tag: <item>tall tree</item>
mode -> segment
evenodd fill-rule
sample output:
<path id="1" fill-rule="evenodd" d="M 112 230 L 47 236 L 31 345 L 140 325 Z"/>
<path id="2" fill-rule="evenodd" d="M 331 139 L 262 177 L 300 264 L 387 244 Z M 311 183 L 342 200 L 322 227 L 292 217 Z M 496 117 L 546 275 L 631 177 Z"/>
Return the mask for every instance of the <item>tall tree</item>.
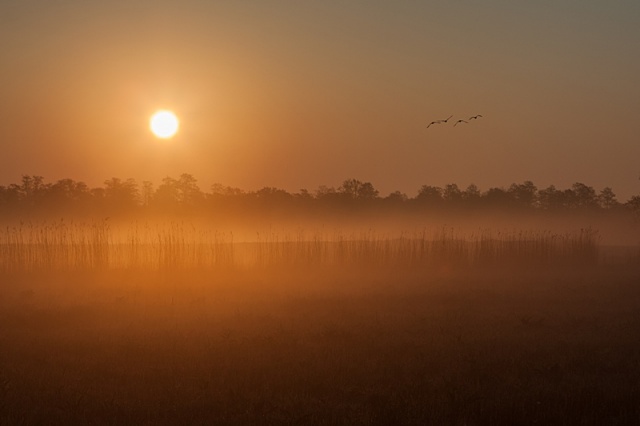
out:
<path id="1" fill-rule="evenodd" d="M 400 204 L 405 202 L 409 199 L 408 198 L 406 194 L 400 191 L 396 191 L 392 192 L 386 197 L 384 199 L 386 202 L 394 204 Z"/>
<path id="2" fill-rule="evenodd" d="M 564 206 L 564 196 L 563 191 L 557 189 L 553 184 L 548 187 L 543 189 L 538 192 L 538 204 L 541 209 L 546 210 L 551 210 L 560 208 Z"/>
<path id="3" fill-rule="evenodd" d="M 502 188 L 498 187 L 492 187 L 483 195 L 483 199 L 485 203 L 493 208 L 503 208 L 511 205 L 512 201 L 512 197 L 510 193 L 506 190 Z"/>
<path id="4" fill-rule="evenodd" d="M 374 199 L 378 197 L 379 193 L 370 182 L 362 182 L 356 179 L 349 179 L 344 181 L 340 188 L 339 187 L 338 192 L 346 196 L 351 199 L 364 200 L 369 200 Z"/>
<path id="5" fill-rule="evenodd" d="M 454 183 L 446 185 L 443 191 L 443 198 L 446 202 L 451 203 L 457 203 L 461 201 L 463 197 L 463 194 L 457 184 Z"/>
<path id="6" fill-rule="evenodd" d="M 441 204 L 443 200 L 442 195 L 443 192 L 442 188 L 433 186 L 426 185 L 422 185 L 418 191 L 416 198 L 419 202 L 431 205 L 436 205 Z"/>
<path id="7" fill-rule="evenodd" d="M 80 200 L 89 197 L 89 188 L 85 183 L 72 180 L 67 178 L 59 180 L 49 187 L 48 194 L 49 197 L 59 202 L 63 202 L 66 200 Z"/>
<path id="8" fill-rule="evenodd" d="M 49 187 L 44 182 L 44 178 L 41 176 L 35 176 L 23 175 L 20 185 L 12 184 L 8 187 L 17 194 L 20 201 L 28 205 L 36 205 L 41 201 Z"/>
<path id="9" fill-rule="evenodd" d="M 123 207 L 130 207 L 139 203 L 139 193 L 138 186 L 135 180 L 131 178 L 124 181 L 114 177 L 104 182 L 105 187 L 104 190 L 104 195 L 107 200 L 116 206 Z"/>
<path id="10" fill-rule="evenodd" d="M 639 217 L 640 217 L 640 195 L 634 195 L 625 203 L 625 207 L 626 207 L 632 211 Z"/>
<path id="11" fill-rule="evenodd" d="M 162 181 L 155 193 L 154 198 L 154 203 L 163 205 L 167 205 L 176 204 L 179 200 L 179 194 L 178 181 L 175 179 L 168 176 L 162 179 Z"/>
<path id="12" fill-rule="evenodd" d="M 602 189 L 598 197 L 598 203 L 602 209 L 611 209 L 617 207 L 619 204 L 613 191 L 611 187 L 606 187 Z"/>
<path id="13" fill-rule="evenodd" d="M 151 203 L 152 199 L 153 199 L 154 193 L 153 183 L 146 180 L 142 182 L 141 195 L 141 199 L 142 205 L 147 206 Z"/>
<path id="14" fill-rule="evenodd" d="M 512 184 L 509 189 L 508 192 L 516 204 L 522 207 L 533 207 L 536 205 L 536 201 L 537 187 L 530 181 L 526 181 L 521 184 Z"/>
<path id="15" fill-rule="evenodd" d="M 215 183 L 211 185 L 211 195 L 218 197 L 230 197 L 243 195 L 246 193 L 242 189 L 234 187 L 228 186 L 223 185 L 219 183 Z"/>
<path id="16" fill-rule="evenodd" d="M 573 183 L 571 190 L 572 190 L 574 194 L 574 199 L 575 207 L 580 208 L 595 208 L 599 206 L 598 202 L 598 198 L 595 189 L 582 183 Z"/>
<path id="17" fill-rule="evenodd" d="M 477 203 L 481 197 L 481 193 L 479 189 L 476 185 L 472 183 L 462 192 L 462 197 L 466 204 L 472 205 Z"/>
<path id="18" fill-rule="evenodd" d="M 193 205 L 202 200 L 204 196 L 197 184 L 197 179 L 190 174 L 183 173 L 180 177 L 175 183 L 177 191 L 178 201 L 184 204 Z"/>

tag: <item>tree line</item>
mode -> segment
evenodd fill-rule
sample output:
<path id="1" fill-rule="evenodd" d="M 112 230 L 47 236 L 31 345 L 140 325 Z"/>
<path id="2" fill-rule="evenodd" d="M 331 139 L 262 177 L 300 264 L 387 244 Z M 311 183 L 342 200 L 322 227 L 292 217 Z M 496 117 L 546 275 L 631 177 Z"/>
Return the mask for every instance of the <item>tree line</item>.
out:
<path id="1" fill-rule="evenodd" d="M 17 213 L 36 210 L 49 211 L 75 211 L 111 213 L 119 211 L 139 210 L 176 211 L 221 209 L 234 207 L 243 208 L 284 208 L 288 209 L 328 207 L 336 209 L 381 208 L 431 209 L 438 210 L 482 208 L 521 210 L 567 211 L 589 210 L 594 211 L 616 211 L 627 210 L 640 214 L 640 196 L 634 196 L 625 202 L 619 201 L 611 188 L 607 187 L 598 192 L 592 187 L 582 183 L 575 183 L 569 188 L 559 189 L 552 185 L 541 190 L 532 182 L 514 183 L 507 187 L 494 187 L 482 192 L 474 183 L 462 190 L 457 184 L 448 184 L 443 187 L 422 185 L 413 198 L 400 191 L 395 191 L 383 197 L 371 183 L 349 178 L 338 187 L 320 186 L 314 191 L 302 189 L 294 194 L 275 187 L 264 187 L 255 191 L 245 191 L 238 188 L 216 184 L 210 185 L 208 192 L 201 189 L 196 178 L 190 174 L 184 173 L 177 178 L 167 177 L 157 186 L 146 180 L 140 184 L 134 179 L 111 178 L 105 181 L 103 186 L 91 188 L 83 182 L 70 179 L 62 179 L 55 182 L 46 182 L 42 176 L 23 175 L 21 182 L 0 187 L 0 213 Z"/>

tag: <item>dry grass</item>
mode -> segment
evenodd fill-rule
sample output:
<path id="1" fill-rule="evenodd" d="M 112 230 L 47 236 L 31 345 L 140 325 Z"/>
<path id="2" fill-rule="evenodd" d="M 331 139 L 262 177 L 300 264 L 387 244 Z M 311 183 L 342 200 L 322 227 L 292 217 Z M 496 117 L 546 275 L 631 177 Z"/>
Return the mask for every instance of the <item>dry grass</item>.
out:
<path id="1" fill-rule="evenodd" d="M 451 425 L 542 424 L 623 425 L 640 423 L 640 287 L 640 263 L 634 250 L 617 255 L 615 265 L 605 258 L 596 233 L 586 230 L 561 235 L 542 232 L 483 232 L 462 236 L 447 228 L 390 236 L 369 231 L 349 234 L 320 232 L 258 235 L 251 241 L 234 241 L 233 235 L 200 230 L 183 224 L 139 225 L 113 230 L 107 223 L 77 224 L 59 223 L 5 229 L 0 244 L 0 424 L 172 424 Z"/>
<path id="2" fill-rule="evenodd" d="M 61 223 L 30 224 L 6 228 L 0 235 L 0 271 L 127 269 L 155 270 L 162 269 L 215 268 L 228 269 L 264 267 L 298 267 L 375 266 L 410 268 L 440 267 L 444 265 L 460 267 L 532 266 L 583 265 L 598 263 L 600 252 L 598 232 L 588 229 L 563 234 L 535 231 L 494 232 L 487 230 L 469 235 L 459 235 L 454 229 L 448 228 L 392 235 L 381 235 L 371 231 L 356 233 L 328 232 L 312 232 L 256 234 L 254 240 L 235 242 L 233 234 L 199 229 L 190 224 L 174 223 L 161 225 L 135 224 L 124 228 L 112 229 L 107 221 L 88 224 Z"/>
<path id="3" fill-rule="evenodd" d="M 0 424 L 399 424 L 588 424 L 636 424 L 640 419 L 637 401 L 640 396 L 640 340 L 638 271 L 543 271 L 531 274 L 442 272 L 421 274 L 381 269 L 371 273 L 334 270 L 312 275 L 289 271 L 191 272 L 152 272 L 116 271 L 73 273 L 4 275 L 0 313 Z"/>

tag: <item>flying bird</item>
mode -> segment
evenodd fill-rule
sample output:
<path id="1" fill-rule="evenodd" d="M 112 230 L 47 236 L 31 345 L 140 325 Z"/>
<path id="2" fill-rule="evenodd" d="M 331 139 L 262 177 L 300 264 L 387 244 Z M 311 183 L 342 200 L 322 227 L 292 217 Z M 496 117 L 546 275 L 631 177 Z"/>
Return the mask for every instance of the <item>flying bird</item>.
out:
<path id="1" fill-rule="evenodd" d="M 457 121 L 454 125 L 454 127 L 458 125 L 460 123 L 469 123 L 466 121 L 461 119 Z"/>
<path id="2" fill-rule="evenodd" d="M 470 120 L 480 118 L 484 117 L 483 116 L 479 114 L 474 116 L 473 116 L 468 119 Z"/>
<path id="3" fill-rule="evenodd" d="M 447 123 L 450 118 L 454 116 L 452 115 L 447 118 L 448 119 L 432 121 L 427 127 L 428 129 L 431 125 L 436 124 Z"/>

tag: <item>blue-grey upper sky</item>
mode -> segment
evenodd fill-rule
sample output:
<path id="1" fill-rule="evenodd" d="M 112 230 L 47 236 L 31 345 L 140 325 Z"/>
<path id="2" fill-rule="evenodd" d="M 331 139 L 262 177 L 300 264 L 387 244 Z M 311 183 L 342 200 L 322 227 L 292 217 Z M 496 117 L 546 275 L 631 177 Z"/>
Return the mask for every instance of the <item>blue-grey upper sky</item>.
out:
<path id="1" fill-rule="evenodd" d="M 215 182 L 251 189 L 274 185 L 291 191 L 339 183 L 351 177 L 372 182 L 383 194 L 397 189 L 413 195 L 421 185 L 476 184 L 482 189 L 530 180 L 542 188 L 552 184 L 562 188 L 579 181 L 600 189 L 610 185 L 623 201 L 640 190 L 640 4 L 637 0 L 516 2 L 512 1 L 245 1 L 25 1 L 0 2 L 0 184 L 19 181 L 21 174 L 39 174 L 50 180 L 71 177 L 95 185 L 112 176 L 156 181 L 185 172 L 195 174 L 204 190 Z M 174 110 L 182 122 L 178 136 L 166 142 L 155 139 L 148 130 L 148 117 L 160 107 Z M 454 122 L 478 114 L 484 117 L 453 127 Z M 452 116 L 451 122 L 427 127 L 429 122 Z"/>

